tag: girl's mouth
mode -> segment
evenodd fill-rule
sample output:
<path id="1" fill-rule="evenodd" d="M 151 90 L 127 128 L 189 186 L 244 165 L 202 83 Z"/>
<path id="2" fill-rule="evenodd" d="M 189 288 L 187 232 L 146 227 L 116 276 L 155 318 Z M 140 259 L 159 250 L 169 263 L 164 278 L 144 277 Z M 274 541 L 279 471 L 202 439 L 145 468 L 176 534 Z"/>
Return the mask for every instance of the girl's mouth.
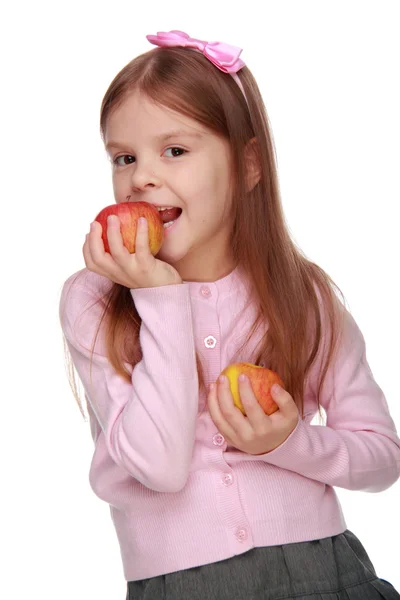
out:
<path id="1" fill-rule="evenodd" d="M 178 219 L 182 213 L 182 209 L 177 207 L 173 207 L 160 211 L 160 216 L 164 224 L 164 230 L 166 230 L 173 226 L 173 225 Z"/>

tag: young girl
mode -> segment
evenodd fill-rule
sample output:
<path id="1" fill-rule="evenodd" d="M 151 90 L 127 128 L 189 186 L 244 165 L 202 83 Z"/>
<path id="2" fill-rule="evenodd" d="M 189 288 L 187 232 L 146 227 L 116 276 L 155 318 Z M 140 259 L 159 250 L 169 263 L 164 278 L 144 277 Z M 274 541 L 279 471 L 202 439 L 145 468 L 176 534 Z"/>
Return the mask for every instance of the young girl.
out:
<path id="1" fill-rule="evenodd" d="M 89 476 L 93 493 L 109 504 L 120 546 L 129 600 L 239 600 L 248 599 L 357 600 L 400 599 L 393 585 L 378 577 L 362 544 L 347 528 L 334 487 L 372 492 L 387 490 L 400 475 L 400 442 L 383 393 L 369 369 L 363 335 L 340 299 L 336 285 L 323 270 L 303 256 L 290 237 L 282 212 L 272 138 L 263 102 L 253 76 L 240 58 L 241 50 L 220 42 L 206 43 L 177 31 L 147 37 L 157 47 L 131 61 L 112 81 L 101 106 L 101 133 L 111 160 L 115 202 L 146 201 L 161 210 L 166 236 L 157 257 L 150 254 L 146 220 L 138 227 L 136 252 L 131 255 L 123 245 L 117 216 L 108 218 L 109 254 L 104 251 L 100 223 L 93 222 L 83 247 L 86 268 L 67 279 L 61 295 L 60 316 L 66 344 L 84 389 L 95 448 Z M 268 417 L 255 399 L 249 380 L 240 381 L 240 394 L 246 416 L 234 405 L 228 382 L 218 377 L 223 369 L 234 361 L 266 366 L 280 374 L 285 387 L 272 390 L 279 410 Z M 326 412 L 326 425 L 310 425 L 322 407 Z"/>

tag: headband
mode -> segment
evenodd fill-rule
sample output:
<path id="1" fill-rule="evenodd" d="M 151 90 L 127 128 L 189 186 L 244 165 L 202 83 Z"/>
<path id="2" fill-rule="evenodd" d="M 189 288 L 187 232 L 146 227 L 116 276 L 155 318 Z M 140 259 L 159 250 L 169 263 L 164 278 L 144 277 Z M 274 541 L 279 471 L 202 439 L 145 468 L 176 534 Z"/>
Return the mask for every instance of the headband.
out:
<path id="1" fill-rule="evenodd" d="M 241 90 L 247 102 L 243 86 L 237 74 L 238 71 L 246 65 L 240 57 L 242 49 L 225 43 L 216 41 L 212 42 L 208 42 L 192 38 L 184 32 L 175 30 L 168 32 L 158 32 L 157 35 L 147 35 L 146 37 L 149 42 L 160 47 L 174 47 L 178 46 L 191 48 L 200 52 L 218 68 L 225 73 L 229 73 L 233 78 Z"/>

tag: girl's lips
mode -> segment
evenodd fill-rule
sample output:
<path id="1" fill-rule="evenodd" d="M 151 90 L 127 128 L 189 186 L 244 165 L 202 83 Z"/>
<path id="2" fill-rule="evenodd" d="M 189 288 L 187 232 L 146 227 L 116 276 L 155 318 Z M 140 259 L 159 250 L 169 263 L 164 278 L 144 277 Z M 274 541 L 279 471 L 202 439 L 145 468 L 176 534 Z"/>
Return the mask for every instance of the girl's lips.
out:
<path id="1" fill-rule="evenodd" d="M 176 228 L 177 224 L 179 221 L 182 214 L 182 211 L 179 216 L 177 218 L 173 223 L 174 224 L 167 226 L 169 227 L 164 227 L 164 236 L 166 236 L 170 235 L 171 230 L 173 230 Z"/>

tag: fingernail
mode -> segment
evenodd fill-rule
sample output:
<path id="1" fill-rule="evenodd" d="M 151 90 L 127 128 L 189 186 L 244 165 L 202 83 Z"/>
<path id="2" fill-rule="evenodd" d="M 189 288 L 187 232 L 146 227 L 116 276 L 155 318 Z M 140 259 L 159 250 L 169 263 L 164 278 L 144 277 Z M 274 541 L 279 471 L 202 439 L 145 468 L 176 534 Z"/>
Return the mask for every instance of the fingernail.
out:
<path id="1" fill-rule="evenodd" d="M 226 379 L 226 376 L 225 375 L 221 375 L 219 378 L 219 382 L 222 384 L 225 383 Z"/>
<path id="2" fill-rule="evenodd" d="M 239 381 L 243 382 L 248 381 L 248 377 L 246 375 L 242 374 L 240 374 L 239 377 Z"/>
<path id="3" fill-rule="evenodd" d="M 279 393 L 282 389 L 280 385 L 278 384 L 274 384 L 271 389 L 272 392 L 275 393 Z"/>
<path id="4" fill-rule="evenodd" d="M 140 217 L 139 219 L 139 223 L 142 227 L 143 226 L 146 224 L 146 219 L 144 217 Z"/>
<path id="5" fill-rule="evenodd" d="M 209 388 L 209 390 L 210 392 L 214 390 L 215 388 L 215 383 L 210 383 Z"/>
<path id="6" fill-rule="evenodd" d="M 95 226 L 93 221 L 90 225 L 90 230 L 93 231 Z"/>

